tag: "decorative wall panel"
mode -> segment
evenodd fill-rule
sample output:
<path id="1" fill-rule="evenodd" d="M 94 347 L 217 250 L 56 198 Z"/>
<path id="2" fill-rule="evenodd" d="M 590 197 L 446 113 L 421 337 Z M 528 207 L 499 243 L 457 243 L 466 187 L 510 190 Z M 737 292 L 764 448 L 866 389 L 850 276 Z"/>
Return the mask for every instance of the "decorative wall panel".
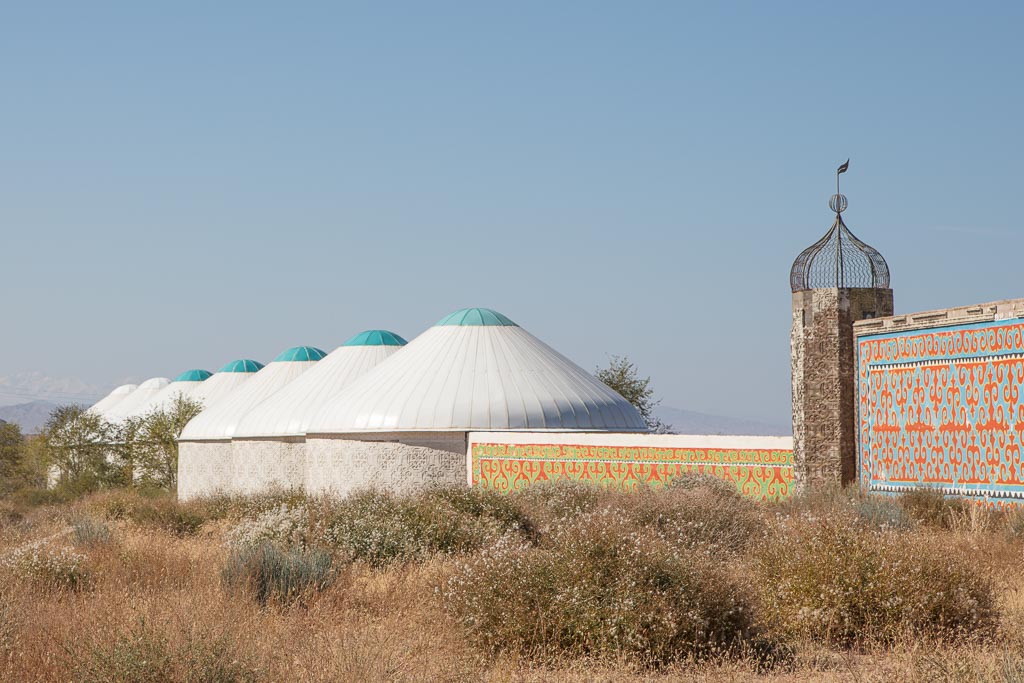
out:
<path id="1" fill-rule="evenodd" d="M 761 500 L 778 500 L 790 497 L 793 478 L 793 454 L 791 449 L 699 447 L 662 447 L 643 444 L 657 439 L 666 440 L 663 436 L 635 435 L 633 445 L 553 443 L 490 443 L 484 434 L 478 434 L 483 440 L 470 442 L 471 480 L 472 485 L 507 493 L 532 485 L 560 480 L 578 481 L 616 490 L 629 491 L 644 487 L 663 488 L 678 477 L 689 475 L 710 475 L 733 483 L 742 495 Z M 609 442 L 622 439 L 606 435 Z M 535 439 L 541 435 L 534 433 L 529 435 Z"/>
<path id="2" fill-rule="evenodd" d="M 1021 387 L 1024 382 L 1024 322 L 1015 319 L 858 337 L 857 345 L 858 468 L 862 487 L 872 491 L 897 492 L 923 487 L 999 503 L 1024 500 L 1024 464 L 1021 457 L 1021 442 L 1024 437 L 1024 403 L 1021 399 Z"/>

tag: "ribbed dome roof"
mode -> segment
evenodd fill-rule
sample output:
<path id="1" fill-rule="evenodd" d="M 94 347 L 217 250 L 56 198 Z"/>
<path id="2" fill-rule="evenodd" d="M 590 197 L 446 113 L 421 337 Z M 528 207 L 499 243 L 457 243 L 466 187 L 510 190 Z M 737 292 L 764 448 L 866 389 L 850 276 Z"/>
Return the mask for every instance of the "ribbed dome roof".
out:
<path id="1" fill-rule="evenodd" d="M 501 314 L 485 309 L 466 309 L 480 313 L 459 312 L 447 317 L 332 398 L 309 422 L 307 434 L 328 434 L 369 431 L 578 430 L 647 432 L 646 425 L 634 407 L 607 386 Z"/>
<path id="2" fill-rule="evenodd" d="M 256 373 L 264 367 L 262 363 L 248 359 L 240 359 L 232 361 L 220 368 L 219 373 Z"/>
<path id="3" fill-rule="evenodd" d="M 342 346 L 403 346 L 408 342 L 400 336 L 392 332 L 385 330 L 367 330 L 356 335 L 344 342 Z"/>
<path id="4" fill-rule="evenodd" d="M 792 265 L 790 279 L 792 292 L 815 289 L 850 288 L 865 288 L 888 289 L 890 284 L 890 275 L 887 263 L 877 250 L 857 238 L 845 225 L 842 216 L 848 205 L 847 198 L 838 192 L 830 198 L 829 206 L 835 213 L 835 218 L 832 226 L 823 237 L 800 253 Z"/>
<path id="5" fill-rule="evenodd" d="M 179 397 L 192 398 L 194 391 L 212 376 L 210 372 L 200 369 L 192 369 L 182 373 L 169 384 L 124 416 L 128 418 L 143 417 L 156 410 L 165 410 L 171 408 Z"/>
<path id="6" fill-rule="evenodd" d="M 325 352 L 315 347 L 307 346 L 297 346 L 285 350 L 274 359 L 275 362 L 298 362 L 317 361 L 326 356 Z"/>
<path id="7" fill-rule="evenodd" d="M 392 343 L 382 344 L 353 345 L 346 342 L 302 375 L 255 407 L 244 416 L 234 434 L 234 438 L 297 436 L 304 435 L 310 421 L 323 405 L 350 384 L 403 347 Z M 389 340 L 402 339 L 392 333 L 385 333 Z"/>
<path id="8" fill-rule="evenodd" d="M 228 370 L 216 373 L 205 381 L 194 386 L 189 397 L 200 403 L 204 409 L 211 408 L 249 380 L 256 375 L 256 371 L 249 372 Z"/>
<path id="9" fill-rule="evenodd" d="M 294 358 L 305 353 L 316 357 L 315 352 L 320 350 L 310 347 L 295 347 L 277 356 L 285 360 L 276 360 L 248 378 L 244 383 L 215 404 L 207 408 L 188 423 L 182 432 L 179 440 L 222 440 L 231 438 L 242 418 L 258 404 L 285 386 L 315 364 L 319 358 L 307 361 Z M 300 352 L 295 349 L 308 349 L 308 352 Z"/>
<path id="10" fill-rule="evenodd" d="M 466 308 L 454 312 L 441 319 L 435 326 L 517 326 L 514 322 L 499 312 L 486 308 Z"/>
<path id="11" fill-rule="evenodd" d="M 170 384 L 170 379 L 163 377 L 155 377 L 147 380 L 139 385 L 137 389 L 130 394 L 122 401 L 106 412 L 107 419 L 113 421 L 120 421 L 132 413 L 138 408 L 146 403 L 158 393 Z"/>
<path id="12" fill-rule="evenodd" d="M 206 370 L 200 369 L 193 369 L 184 372 L 177 376 L 173 381 L 176 382 L 202 382 L 212 376 L 212 373 Z"/>
<path id="13" fill-rule="evenodd" d="M 117 387 L 106 396 L 89 408 L 89 412 L 98 415 L 102 417 L 106 417 L 106 413 L 137 389 L 139 385 L 133 384 L 125 384 Z"/>

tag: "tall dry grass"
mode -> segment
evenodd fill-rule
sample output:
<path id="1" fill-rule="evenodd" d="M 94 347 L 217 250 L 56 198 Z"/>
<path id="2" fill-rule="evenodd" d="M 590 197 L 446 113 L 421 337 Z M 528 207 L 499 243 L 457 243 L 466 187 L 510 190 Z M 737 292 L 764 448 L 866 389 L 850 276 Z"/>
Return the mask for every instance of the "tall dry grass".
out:
<path id="1" fill-rule="evenodd" d="M 0 518 L 0 558 L 9 558 L 36 543 L 80 557 L 77 567 L 88 579 L 74 585 L 45 579 L 46 573 L 0 561 L 0 681 L 406 681 L 889 680 L 1016 681 L 1024 671 L 1024 591 L 1019 585 L 1024 553 L 1019 514 L 991 511 L 922 514 L 920 501 L 868 499 L 838 491 L 783 505 L 762 507 L 699 484 L 660 494 L 618 495 L 561 485 L 506 500 L 464 491 L 434 491 L 407 498 L 373 493 L 341 502 L 282 493 L 247 499 L 214 499 L 181 505 L 166 497 L 111 491 L 55 506 L 10 506 Z M 289 553 L 297 548 L 331 554 L 331 580 L 303 589 L 303 600 L 262 600 L 222 579 L 233 554 L 255 539 Z M 804 607 L 857 615 L 842 627 L 810 628 L 794 616 Z M 836 589 L 851 597 L 880 577 L 886 580 L 854 602 L 814 603 L 823 590 Z M 892 609 L 893 592 L 926 597 L 914 610 Z M 934 598 L 937 589 L 961 592 L 949 601 Z M 499 552 L 509 552 L 509 563 L 486 566 Z"/>

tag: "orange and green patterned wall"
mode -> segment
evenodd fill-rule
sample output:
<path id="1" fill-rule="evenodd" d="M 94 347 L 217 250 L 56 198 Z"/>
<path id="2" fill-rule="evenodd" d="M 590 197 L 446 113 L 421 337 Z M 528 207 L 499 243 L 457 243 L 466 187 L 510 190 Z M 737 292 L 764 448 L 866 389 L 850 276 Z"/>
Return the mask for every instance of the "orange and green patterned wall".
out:
<path id="1" fill-rule="evenodd" d="M 585 483 L 607 489 L 626 491 L 669 486 L 676 478 L 697 475 L 713 476 L 733 484 L 742 495 L 759 500 L 781 500 L 790 497 L 793 477 L 792 439 L 788 437 L 741 437 L 674 435 L 517 432 L 469 434 L 468 448 L 470 485 L 507 494 L 529 486 L 565 480 Z"/>
<path id="2" fill-rule="evenodd" d="M 898 493 L 917 488 L 928 488 L 989 503 L 1024 502 L 1024 460 L 1020 451 L 1024 435 L 1024 402 L 1021 391 L 1024 380 L 1024 320 L 1013 319 L 859 336 L 857 340 L 857 413 L 858 465 L 861 487 L 869 491 Z"/>

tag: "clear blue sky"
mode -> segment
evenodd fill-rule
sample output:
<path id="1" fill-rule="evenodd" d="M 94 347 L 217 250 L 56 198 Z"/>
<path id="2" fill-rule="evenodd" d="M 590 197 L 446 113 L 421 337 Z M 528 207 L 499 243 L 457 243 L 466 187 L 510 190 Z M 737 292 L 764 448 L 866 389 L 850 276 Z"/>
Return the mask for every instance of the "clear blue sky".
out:
<path id="1" fill-rule="evenodd" d="M 311 344 L 330 349 L 362 328 L 385 327 L 412 338 L 446 313 L 468 305 L 495 307 L 588 369 L 619 353 L 636 361 L 667 405 L 785 423 L 789 419 L 789 267 L 796 254 L 828 229 L 835 167 L 849 156 L 847 225 L 889 259 L 898 313 L 1023 295 L 1021 220 L 1024 18 L 1021 4 L 793 3 L 545 2 L 502 3 L 150 3 L 8 3 L 0 12 L 0 298 L 6 310 L 0 342 L 0 376 L 35 370 L 103 385 L 251 357 L 266 361 L 288 345 Z"/>

